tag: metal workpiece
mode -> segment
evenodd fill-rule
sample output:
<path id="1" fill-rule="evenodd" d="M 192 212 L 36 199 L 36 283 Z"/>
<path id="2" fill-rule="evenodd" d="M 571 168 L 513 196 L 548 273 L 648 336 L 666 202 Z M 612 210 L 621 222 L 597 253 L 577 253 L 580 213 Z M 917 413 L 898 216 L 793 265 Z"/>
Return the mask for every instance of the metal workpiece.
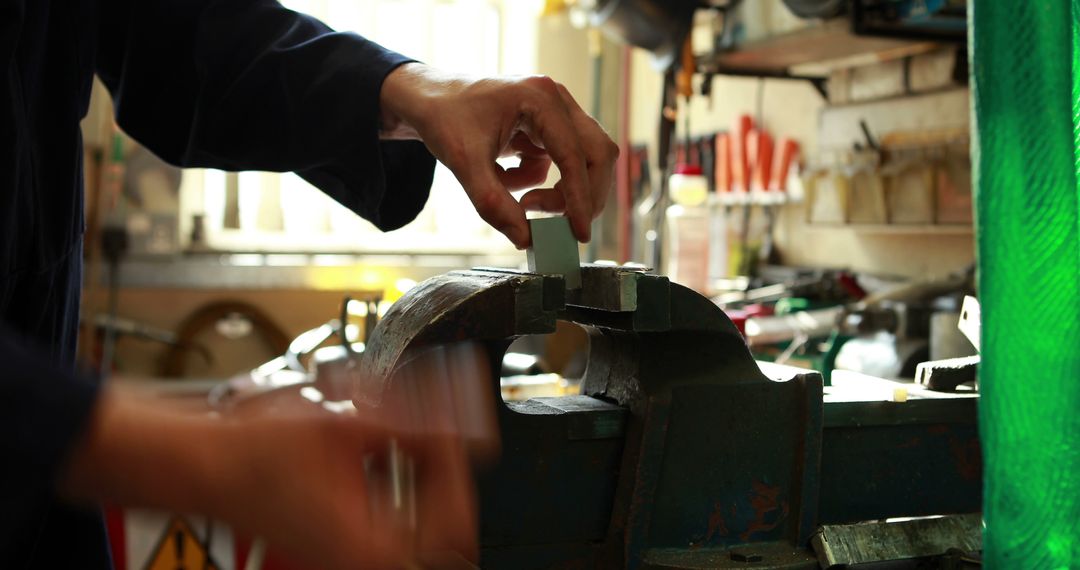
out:
<path id="1" fill-rule="evenodd" d="M 672 326 L 670 305 L 662 301 L 670 297 L 672 285 L 666 277 L 649 274 L 647 268 L 616 267 L 597 265 L 582 265 L 581 272 L 583 286 L 579 289 L 567 291 L 567 314 L 565 320 L 593 322 L 599 326 L 607 322 L 608 327 L 639 331 L 653 330 L 658 331 L 668 331 Z M 690 326 L 689 322 L 682 326 Z"/>
<path id="2" fill-rule="evenodd" d="M 578 241 L 573 235 L 568 218 L 561 216 L 556 217 L 528 219 L 533 243 L 526 250 L 528 267 L 530 272 L 547 275 L 561 275 L 565 280 L 565 284 L 568 289 L 581 289 L 581 277 Z"/>
<path id="3" fill-rule="evenodd" d="M 755 363 L 744 340 L 723 311 L 702 295 L 639 268 L 582 265 L 582 288 L 568 291 L 563 277 L 494 269 L 453 272 L 419 284 L 393 305 L 375 329 L 360 361 L 356 403 L 376 406 L 396 388 L 395 373 L 414 353 L 432 345 L 470 340 L 486 346 L 493 379 L 492 394 L 499 394 L 498 371 L 504 351 L 516 336 L 554 332 L 558 319 L 579 324 L 589 333 L 588 360 L 580 395 L 506 403 L 494 397 L 503 451 L 499 463 L 479 476 L 483 568 L 812 568 L 818 565 L 809 541 L 820 524 L 858 521 L 859 508 L 823 481 L 823 472 L 849 474 L 860 497 L 873 496 L 875 516 L 912 516 L 903 496 L 889 495 L 888 488 L 911 476 L 910 471 L 885 472 L 841 449 L 826 450 L 829 441 L 853 441 L 876 449 L 874 460 L 900 450 L 921 453 L 919 434 L 936 434 L 935 449 L 920 468 L 938 474 L 948 492 L 958 467 L 947 464 L 952 427 L 936 416 L 884 427 L 883 437 L 839 419 L 831 435 L 820 373 L 787 370 L 781 378 L 768 378 Z M 950 506 L 961 512 L 978 510 L 964 496 Z M 859 417 L 859 411 L 848 408 L 843 417 Z M 825 465 L 826 457 L 850 463 Z"/>

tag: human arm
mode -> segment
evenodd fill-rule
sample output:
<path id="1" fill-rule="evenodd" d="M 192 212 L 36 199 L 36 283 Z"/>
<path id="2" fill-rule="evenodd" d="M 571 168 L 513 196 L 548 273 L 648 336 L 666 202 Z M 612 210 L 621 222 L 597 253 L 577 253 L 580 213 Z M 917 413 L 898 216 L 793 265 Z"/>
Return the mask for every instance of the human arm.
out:
<path id="1" fill-rule="evenodd" d="M 454 438 L 429 434 L 419 439 L 358 418 L 303 411 L 283 415 L 224 420 L 173 410 L 159 402 L 139 400 L 121 389 L 104 393 L 59 485 L 64 493 L 73 498 L 207 514 L 261 537 L 298 560 L 319 568 L 404 567 L 420 552 L 453 551 L 475 560 L 477 528 L 469 472 L 463 452 Z M 364 465 L 364 456 L 385 453 L 391 435 L 415 457 L 418 467 L 419 545 L 410 545 L 384 520 L 373 520 Z"/>
<path id="2" fill-rule="evenodd" d="M 108 0 L 98 57 L 98 72 L 115 96 L 119 125 L 160 156 L 175 164 L 241 170 L 294 171 L 381 228 L 390 230 L 409 222 L 424 204 L 432 178 L 433 154 L 454 172 L 482 217 L 521 249 L 530 243 L 524 210 L 565 211 L 579 240 L 588 241 L 591 220 L 601 212 L 613 182 L 617 147 L 597 124 L 583 112 L 564 87 L 547 77 L 477 78 L 442 73 L 409 60 L 356 35 L 336 33 L 313 18 L 287 10 L 273 0 L 161 0 L 154 2 Z M 553 189 L 538 189 L 526 194 L 519 205 L 508 192 L 541 185 L 553 160 L 563 178 Z M 522 166 L 504 171 L 494 161 L 507 153 L 522 156 Z"/>
<path id="3" fill-rule="evenodd" d="M 409 60 L 354 34 L 337 33 L 314 18 L 288 10 L 274 0 L 102 0 L 96 70 L 113 95 L 117 121 L 125 131 L 164 160 L 180 166 L 236 170 L 293 171 L 383 230 L 395 229 L 412 220 L 426 201 L 434 170 L 434 159 L 419 141 L 382 141 L 379 136 L 379 93 L 386 74 Z"/>

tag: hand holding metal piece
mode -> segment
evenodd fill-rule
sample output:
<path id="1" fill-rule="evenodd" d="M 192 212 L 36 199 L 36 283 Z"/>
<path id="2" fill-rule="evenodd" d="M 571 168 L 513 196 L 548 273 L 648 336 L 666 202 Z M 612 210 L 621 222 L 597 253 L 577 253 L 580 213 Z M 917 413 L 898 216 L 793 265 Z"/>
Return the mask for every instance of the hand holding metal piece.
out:
<path id="1" fill-rule="evenodd" d="M 421 139 L 430 151 L 453 172 L 481 217 L 523 250 L 531 241 L 525 213 L 532 210 L 567 214 L 578 241 L 589 242 L 592 222 L 601 212 L 615 180 L 615 163 L 619 149 L 597 122 L 582 110 L 564 86 L 545 76 L 481 79 L 443 73 L 417 63 L 401 65 L 386 77 L 381 92 L 383 139 Z M 559 170 L 561 178 L 552 188 L 542 188 L 552 164 Z M 498 157 L 518 156 L 520 165 L 505 169 L 496 162 Z M 517 202 L 509 192 L 529 189 Z"/>
<path id="2" fill-rule="evenodd" d="M 337 531 L 337 525 L 363 529 L 345 541 L 338 532 L 333 544 L 347 544 L 359 550 L 347 553 L 347 560 L 375 560 L 400 568 L 470 568 L 477 555 L 478 522 L 471 465 L 492 459 L 499 449 L 495 400 L 496 389 L 487 352 L 474 342 L 419 347 L 403 357 L 389 374 L 394 385 L 376 400 L 358 403 L 341 399 L 335 382 L 309 382 L 288 386 L 237 402 L 227 410 L 229 421 L 239 426 L 282 425 L 269 440 L 250 443 L 236 460 L 250 470 L 249 451 L 271 466 L 258 469 L 281 474 L 280 479 L 318 496 L 299 505 L 311 514 L 301 518 L 310 530 L 311 520 L 322 521 L 319 532 Z M 286 541 L 260 516 L 254 524 L 240 525 L 266 537 L 266 543 L 281 547 Z M 342 381 L 357 382 L 364 376 L 353 365 L 338 368 Z M 347 363 L 355 363 L 371 356 L 365 353 L 350 358 Z M 275 502 L 262 498 L 261 510 L 273 507 Z M 346 568 L 354 565 L 333 563 L 321 567 Z M 305 436 L 312 424 L 325 426 Z M 243 511 L 244 518 L 258 515 Z M 362 535 L 364 543 L 357 542 L 356 534 Z M 293 552 L 302 558 L 311 553 Z M 340 554 L 341 548 L 328 548 Z"/>

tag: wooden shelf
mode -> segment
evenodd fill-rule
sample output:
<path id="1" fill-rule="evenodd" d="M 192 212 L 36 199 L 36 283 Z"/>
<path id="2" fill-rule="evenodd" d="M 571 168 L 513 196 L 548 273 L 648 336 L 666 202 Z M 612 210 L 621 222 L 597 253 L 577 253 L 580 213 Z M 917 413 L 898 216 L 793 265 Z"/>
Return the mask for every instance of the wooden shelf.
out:
<path id="1" fill-rule="evenodd" d="M 940 46 L 933 42 L 857 35 L 852 32 L 850 22 L 844 18 L 836 18 L 799 30 L 745 43 L 733 51 L 722 53 L 714 57 L 700 58 L 699 71 L 723 74 L 772 76 L 810 79 L 825 77 L 834 69 L 864 65 L 902 58 L 928 52 Z"/>
<path id="2" fill-rule="evenodd" d="M 813 230 L 841 230 L 845 229 L 867 234 L 900 235 L 972 235 L 973 229 L 972 225 L 954 224 L 857 224 L 807 223 L 804 227 Z"/>

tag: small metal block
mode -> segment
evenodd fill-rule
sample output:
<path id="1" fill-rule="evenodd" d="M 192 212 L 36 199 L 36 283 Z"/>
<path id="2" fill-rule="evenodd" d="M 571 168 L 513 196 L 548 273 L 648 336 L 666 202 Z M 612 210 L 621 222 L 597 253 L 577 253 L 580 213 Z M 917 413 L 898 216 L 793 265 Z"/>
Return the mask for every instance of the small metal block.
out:
<path id="1" fill-rule="evenodd" d="M 563 217 L 529 219 L 532 236 L 532 246 L 527 249 L 527 257 L 529 272 L 548 275 L 560 275 L 564 277 L 567 289 L 581 289 L 581 273 L 577 240 L 573 235 L 567 218 Z"/>

